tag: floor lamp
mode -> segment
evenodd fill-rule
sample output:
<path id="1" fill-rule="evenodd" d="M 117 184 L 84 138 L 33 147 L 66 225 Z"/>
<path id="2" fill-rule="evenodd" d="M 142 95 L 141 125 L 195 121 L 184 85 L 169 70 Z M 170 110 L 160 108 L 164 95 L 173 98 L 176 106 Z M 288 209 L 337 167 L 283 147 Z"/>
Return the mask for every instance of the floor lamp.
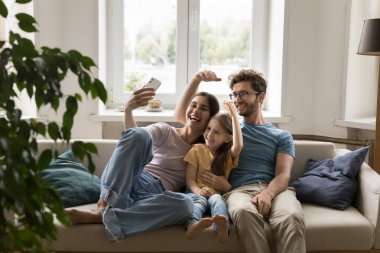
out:
<path id="1" fill-rule="evenodd" d="M 358 54 L 367 55 L 380 56 L 380 18 L 375 19 L 370 19 L 364 20 L 363 28 L 361 37 L 359 45 Z M 380 62 L 379 64 L 378 88 L 377 97 L 377 101 L 376 124 L 375 141 L 374 160 L 374 168 L 380 175 Z"/>

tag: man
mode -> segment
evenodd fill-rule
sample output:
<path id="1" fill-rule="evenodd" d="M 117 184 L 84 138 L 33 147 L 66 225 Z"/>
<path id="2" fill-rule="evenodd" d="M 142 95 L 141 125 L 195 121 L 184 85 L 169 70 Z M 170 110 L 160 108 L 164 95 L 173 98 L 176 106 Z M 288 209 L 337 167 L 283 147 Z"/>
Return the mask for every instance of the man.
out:
<path id="1" fill-rule="evenodd" d="M 264 119 L 261 108 L 266 94 L 267 83 L 260 73 L 251 69 L 240 71 L 230 77 L 231 98 L 235 103 L 239 113 L 244 119 L 241 125 L 244 145 L 240 154 L 238 167 L 232 170 L 229 179 L 232 189 L 225 196 L 232 221 L 246 252 L 266 253 L 271 251 L 264 224 L 269 223 L 275 243 L 275 252 L 292 253 L 306 252 L 304 236 L 304 225 L 302 208 L 293 191 L 287 188 L 295 155 L 293 139 L 289 132 L 278 129 Z M 202 177 L 204 182 L 212 187 L 226 189 L 225 183 L 222 178 L 206 173 Z M 209 81 L 219 81 L 214 73 L 205 71 L 209 78 L 203 78 Z M 193 85 L 189 90 L 194 90 L 195 85 Z M 176 110 L 176 117 L 180 113 Z"/>

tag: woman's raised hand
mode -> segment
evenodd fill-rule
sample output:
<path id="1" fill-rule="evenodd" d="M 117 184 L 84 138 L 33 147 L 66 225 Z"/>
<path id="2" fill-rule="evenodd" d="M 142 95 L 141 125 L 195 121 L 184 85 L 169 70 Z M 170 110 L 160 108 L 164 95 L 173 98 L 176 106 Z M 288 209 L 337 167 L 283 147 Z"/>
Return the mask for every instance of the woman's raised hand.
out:
<path id="1" fill-rule="evenodd" d="M 131 111 L 139 107 L 145 106 L 147 105 L 149 100 L 153 99 L 153 98 L 155 95 L 155 90 L 152 88 L 142 88 L 133 92 L 132 95 L 128 101 L 126 102 L 124 107 L 125 111 Z"/>
<path id="2" fill-rule="evenodd" d="M 215 72 L 207 70 L 203 70 L 195 74 L 194 78 L 198 81 L 200 82 L 202 81 L 206 82 L 215 81 L 221 81 L 222 79 L 218 77 L 215 73 Z"/>

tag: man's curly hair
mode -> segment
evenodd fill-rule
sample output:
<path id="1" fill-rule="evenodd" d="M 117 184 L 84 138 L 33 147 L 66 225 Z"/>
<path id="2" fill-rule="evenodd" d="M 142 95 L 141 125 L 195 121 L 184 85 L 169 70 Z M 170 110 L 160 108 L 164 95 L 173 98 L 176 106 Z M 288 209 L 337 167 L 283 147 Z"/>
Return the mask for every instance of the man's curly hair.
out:
<path id="1" fill-rule="evenodd" d="M 230 75 L 229 78 L 230 82 L 229 86 L 232 91 L 234 85 L 238 83 L 246 81 L 250 82 L 253 90 L 259 92 L 259 93 L 263 92 L 266 93 L 267 83 L 262 74 L 252 69 L 243 69 L 238 72 Z"/>

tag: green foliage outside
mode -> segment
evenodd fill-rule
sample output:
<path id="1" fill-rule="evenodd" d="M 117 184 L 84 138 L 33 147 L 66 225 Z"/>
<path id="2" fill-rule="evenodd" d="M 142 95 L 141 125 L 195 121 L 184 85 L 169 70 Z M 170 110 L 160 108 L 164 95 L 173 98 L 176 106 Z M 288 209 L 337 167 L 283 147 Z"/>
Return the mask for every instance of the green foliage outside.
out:
<path id="1" fill-rule="evenodd" d="M 0 252 L 42 252 L 46 250 L 45 242 L 56 239 L 56 228 L 53 222 L 54 215 L 63 224 L 68 225 L 68 220 L 57 191 L 41 178 L 39 173 L 46 168 L 50 162 L 58 154 L 50 150 L 44 150 L 38 159 L 36 158 L 37 148 L 37 136 L 43 136 L 58 141 L 70 142 L 71 136 L 71 131 L 78 108 L 78 104 L 82 99 L 81 94 L 62 94 L 62 82 L 70 72 L 77 77 L 77 84 L 85 94 L 90 95 L 93 99 L 98 98 L 105 103 L 107 99 L 106 91 L 101 81 L 92 77 L 91 69 L 96 67 L 92 59 L 75 50 L 63 52 L 58 48 L 36 48 L 33 42 L 11 31 L 6 41 L 0 41 L 0 111 L 5 111 L 5 116 L 0 118 Z M 62 103 L 65 107 L 61 125 L 53 121 L 45 123 L 34 120 L 26 120 L 22 118 L 22 111 L 16 107 L 15 101 L 21 91 L 25 91 L 35 102 L 38 109 L 44 106 L 51 106 L 56 112 Z M 93 172 L 94 166 L 91 155 L 97 152 L 95 145 L 78 141 L 72 144 L 73 153 L 79 158 L 88 160 L 89 168 Z M 17 13 L 15 17 L 21 30 L 30 33 L 36 32 L 36 20 L 31 16 L 25 13 Z M 11 18 L 4 2 L 0 0 L 0 17 L 6 19 Z M 31 2 L 31 0 L 16 0 L 16 4 L 23 4 Z"/>
<path id="2" fill-rule="evenodd" d="M 144 79 L 146 75 L 142 73 L 136 72 L 130 72 L 126 75 L 124 89 L 125 92 L 132 92 L 137 89 Z"/>
<path id="3" fill-rule="evenodd" d="M 239 29 L 231 30 L 230 28 L 233 21 L 227 18 L 222 25 L 217 30 L 206 22 L 205 22 L 200 25 L 201 30 L 200 31 L 200 52 L 201 62 L 216 65 L 240 63 L 249 64 L 245 62 L 250 51 L 250 42 L 251 26 L 250 22 L 241 22 L 233 27 L 239 27 Z M 156 60 L 160 58 L 166 63 L 175 64 L 176 35 L 176 27 L 174 23 L 170 26 L 166 40 L 161 40 L 158 34 L 155 34 L 147 28 L 142 30 L 137 38 L 136 45 L 136 57 L 140 60 L 147 64 L 152 63 L 152 59 Z M 131 52 L 128 52 L 128 56 L 124 56 L 127 58 L 131 58 Z"/>

